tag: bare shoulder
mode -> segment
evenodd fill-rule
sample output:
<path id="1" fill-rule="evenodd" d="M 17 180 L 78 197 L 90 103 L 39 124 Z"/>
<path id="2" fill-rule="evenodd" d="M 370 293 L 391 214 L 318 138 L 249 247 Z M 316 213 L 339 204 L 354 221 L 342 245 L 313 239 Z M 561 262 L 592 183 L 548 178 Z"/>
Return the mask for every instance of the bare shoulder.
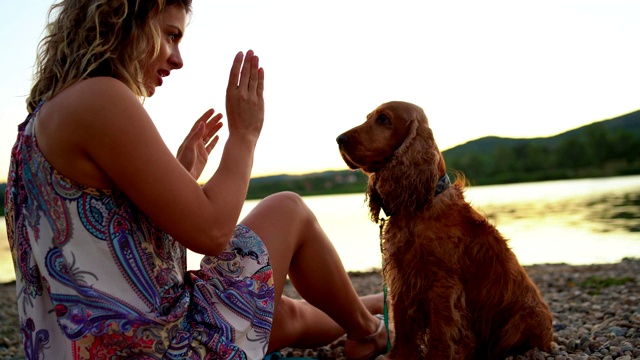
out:
<path id="1" fill-rule="evenodd" d="M 90 112 L 92 116 L 99 116 L 103 111 L 124 106 L 129 107 L 138 107 L 142 110 L 142 105 L 138 99 L 128 87 L 118 80 L 108 77 L 98 77 L 80 81 L 63 90 L 47 103 L 47 107 L 55 109 L 55 112 L 63 112 L 71 121 L 76 116 L 83 118 L 84 113 Z M 43 106 L 43 111 L 47 108 Z"/>
<path id="2" fill-rule="evenodd" d="M 139 99 L 121 82 L 112 78 L 100 77 L 80 81 L 65 89 L 44 104 L 38 115 L 36 126 L 36 133 L 40 150 L 57 170 L 72 180 L 90 187 L 103 188 L 112 187 L 112 180 L 95 161 L 90 152 L 101 138 L 107 137 L 113 140 L 117 134 L 127 130 L 126 124 L 139 123 L 149 127 L 151 122 Z"/>
<path id="3" fill-rule="evenodd" d="M 62 91 L 44 105 L 39 116 L 46 118 L 48 125 L 39 124 L 40 127 L 48 126 L 51 132 L 61 131 L 65 141 L 85 143 L 83 147 L 91 145 L 92 137 L 101 137 L 109 133 L 116 134 L 121 134 L 129 129 L 135 131 L 137 126 L 141 126 L 144 131 L 155 127 L 138 97 L 124 84 L 119 80 L 108 77 L 98 77 L 80 81 L 70 86 Z"/>
<path id="4" fill-rule="evenodd" d="M 81 94 L 88 99 L 93 99 L 97 101 L 108 101 L 118 99 L 125 97 L 132 98 L 136 98 L 131 90 L 123 83 L 115 78 L 107 77 L 97 77 L 83 80 L 73 85 L 67 89 L 74 93 Z"/>

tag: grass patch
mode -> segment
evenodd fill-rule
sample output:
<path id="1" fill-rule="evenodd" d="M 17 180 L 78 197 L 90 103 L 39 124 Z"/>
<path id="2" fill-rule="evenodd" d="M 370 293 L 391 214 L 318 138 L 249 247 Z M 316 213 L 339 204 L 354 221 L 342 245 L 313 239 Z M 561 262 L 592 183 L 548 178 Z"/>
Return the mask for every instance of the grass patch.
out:
<path id="1" fill-rule="evenodd" d="M 599 294 L 602 289 L 612 286 L 623 285 L 629 282 L 634 282 L 633 278 L 628 277 L 614 278 L 604 278 L 596 276 L 591 276 L 584 281 L 577 284 L 580 288 L 589 289 L 588 293 L 591 295 Z"/>

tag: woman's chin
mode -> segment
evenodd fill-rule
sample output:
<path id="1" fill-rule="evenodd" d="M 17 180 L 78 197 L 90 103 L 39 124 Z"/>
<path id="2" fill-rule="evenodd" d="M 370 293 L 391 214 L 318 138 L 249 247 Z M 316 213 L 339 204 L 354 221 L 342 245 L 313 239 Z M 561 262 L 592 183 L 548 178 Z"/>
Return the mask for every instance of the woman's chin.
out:
<path id="1" fill-rule="evenodd" d="M 156 88 L 154 86 L 150 86 L 146 88 L 146 97 L 150 97 L 154 95 Z"/>

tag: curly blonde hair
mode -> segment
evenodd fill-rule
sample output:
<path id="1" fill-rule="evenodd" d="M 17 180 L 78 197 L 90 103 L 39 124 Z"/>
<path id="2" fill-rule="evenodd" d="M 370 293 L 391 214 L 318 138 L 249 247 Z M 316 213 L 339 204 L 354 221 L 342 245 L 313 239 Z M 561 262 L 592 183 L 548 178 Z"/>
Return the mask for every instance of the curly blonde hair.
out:
<path id="1" fill-rule="evenodd" d="M 113 77 L 121 81 L 132 90 L 135 95 L 143 98 L 147 96 L 143 75 L 145 66 L 158 55 L 161 37 L 160 29 L 156 21 L 158 16 L 169 6 L 180 6 L 189 14 L 191 10 L 191 0 L 63 0 L 51 6 L 48 14 L 49 22 L 46 28 L 46 34 L 39 44 L 34 76 L 34 82 L 27 100 L 27 111 L 32 112 L 41 100 L 50 98 L 71 85 L 83 79 L 101 76 Z"/>

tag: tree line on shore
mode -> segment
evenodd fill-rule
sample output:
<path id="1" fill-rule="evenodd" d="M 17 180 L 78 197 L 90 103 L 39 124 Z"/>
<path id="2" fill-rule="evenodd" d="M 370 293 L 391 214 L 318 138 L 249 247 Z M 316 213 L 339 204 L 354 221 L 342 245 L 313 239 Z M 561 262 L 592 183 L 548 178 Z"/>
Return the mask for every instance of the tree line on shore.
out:
<path id="1" fill-rule="evenodd" d="M 594 177 L 602 177 L 640 174 L 640 110 L 619 117 L 590 124 L 552 137 L 528 139 L 519 139 L 492 137 L 481 138 L 455 147 L 443 152 L 449 173 L 454 176 L 458 173 L 462 173 L 472 185 L 485 185 Z M 276 192 L 284 190 L 294 191 L 304 196 L 330 194 L 365 192 L 367 177 L 360 171 L 343 170 L 341 171 L 329 171 L 298 176 L 280 175 L 252 179 L 249 186 L 248 199 L 259 199 Z"/>
<path id="2" fill-rule="evenodd" d="M 553 137 L 533 139 L 518 139 L 484 138 L 444 152 L 448 168 L 462 171 L 473 184 L 480 185 L 581 178 L 614 176 L 640 174 L 640 111 L 615 119 L 592 124 Z"/>
<path id="3" fill-rule="evenodd" d="M 450 174 L 455 176 L 456 172 L 460 172 L 474 185 L 487 185 L 508 183 L 640 174 L 640 110 L 619 117 L 590 124 L 552 137 L 529 139 L 519 139 L 492 137 L 481 138 L 442 152 Z M 253 178 L 250 182 L 247 199 L 260 199 L 273 193 L 286 190 L 295 192 L 303 196 L 365 192 L 367 176 L 360 171 L 344 170 L 337 170 L 301 175 L 281 175 Z M 6 184 L 0 184 L 0 215 L 4 215 L 4 200 Z"/>

